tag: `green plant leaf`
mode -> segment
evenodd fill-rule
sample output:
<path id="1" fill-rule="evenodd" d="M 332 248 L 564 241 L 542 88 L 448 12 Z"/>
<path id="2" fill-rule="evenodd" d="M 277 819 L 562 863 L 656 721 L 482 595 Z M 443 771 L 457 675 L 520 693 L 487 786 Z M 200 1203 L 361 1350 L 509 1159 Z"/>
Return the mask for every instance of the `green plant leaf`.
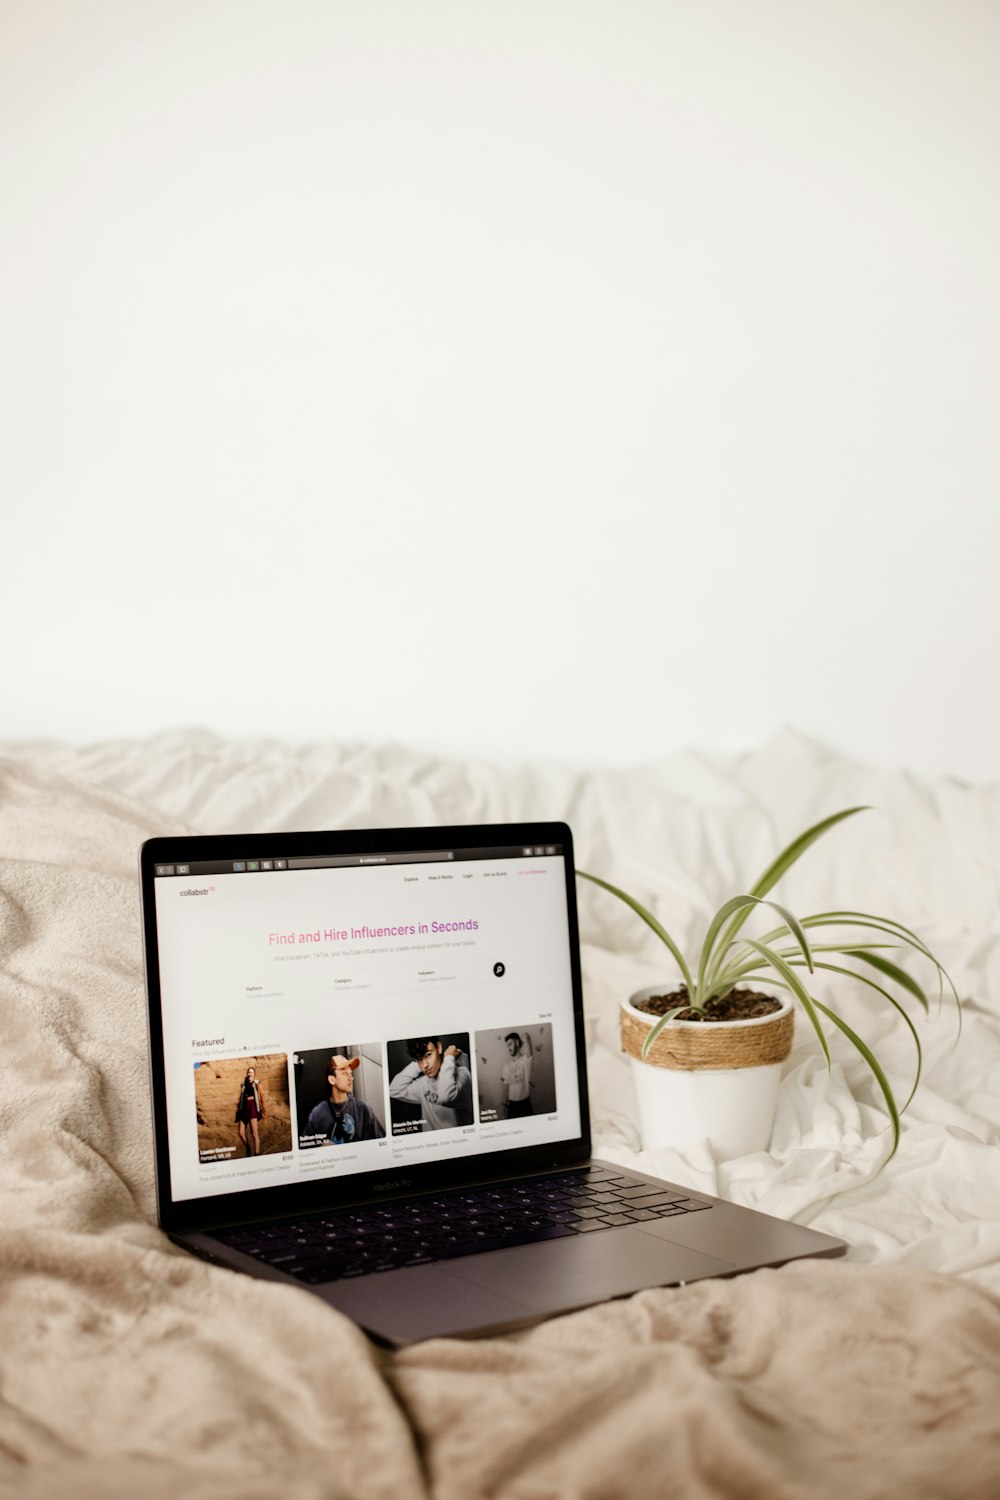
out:
<path id="1" fill-rule="evenodd" d="M 658 1019 L 645 1038 L 641 1050 L 642 1059 L 646 1058 L 654 1042 L 667 1024 L 685 1011 L 694 1008 L 690 1005 L 686 1004 L 673 1008 Z"/>
<path id="2" fill-rule="evenodd" d="M 862 811 L 871 810 L 867 805 L 860 805 L 843 810 L 824 819 L 808 828 L 795 839 L 775 858 L 750 889 L 750 893 L 759 898 L 765 896 L 796 861 L 821 837 L 836 825 Z M 729 947 L 749 915 L 748 911 L 735 915 L 724 940 L 725 948 Z"/>
<path id="3" fill-rule="evenodd" d="M 766 894 L 811 845 L 836 825 L 862 811 L 873 810 L 867 805 L 859 805 L 834 814 L 807 829 L 794 840 L 776 857 L 751 888 L 751 893 L 758 896 Z"/>
<path id="4" fill-rule="evenodd" d="M 893 1124 L 894 1144 L 887 1161 L 895 1154 L 899 1139 L 899 1117 L 900 1113 L 887 1080 L 877 1060 L 867 1046 L 839 1016 L 813 997 L 813 1004 L 827 1016 L 852 1042 L 870 1067 L 886 1100 Z M 755 975 L 747 977 L 794 991 L 796 987 L 773 975 Z M 829 1067 L 829 1050 L 824 1046 L 827 1055 Z"/>
<path id="5" fill-rule="evenodd" d="M 697 1009 L 696 1002 L 697 998 L 690 971 L 678 946 L 656 917 L 631 896 L 616 886 L 598 877 L 577 869 L 576 874 L 616 896 L 639 915 L 656 934 L 672 954 L 684 979 L 692 1005 Z"/>
<path id="6" fill-rule="evenodd" d="M 759 978 L 751 972 L 760 966 L 757 957 L 751 959 L 744 953 L 717 976 L 715 982 L 721 995 L 727 993 L 739 982 Z M 899 944 L 842 944 L 836 943 L 824 944 L 810 943 L 810 949 L 813 955 L 826 952 L 838 953 L 847 956 L 873 949 L 893 949 L 903 946 Z M 785 959 L 795 958 L 801 950 L 788 947 L 775 949 Z M 784 929 L 777 929 L 779 937 Z M 745 946 L 741 941 L 739 948 Z M 767 941 L 766 937 L 760 941 Z"/>
<path id="7" fill-rule="evenodd" d="M 888 977 L 912 994 L 922 1006 L 926 1014 L 929 1014 L 930 1006 L 926 994 L 914 978 L 899 966 L 873 952 L 857 950 L 855 956 L 861 961 L 869 965 Z"/>
<path id="8" fill-rule="evenodd" d="M 762 955 L 767 966 L 775 969 L 802 1004 L 818 1036 L 829 1068 L 831 1061 L 829 1046 L 814 1007 L 818 1003 L 810 996 L 790 966 L 780 955 L 762 943 L 751 939 L 743 940 Z"/>
<path id="9" fill-rule="evenodd" d="M 939 1008 L 943 1003 L 944 994 L 943 981 L 947 981 L 956 1005 L 957 1032 L 952 1051 L 961 1038 L 963 1025 L 963 1013 L 961 1001 L 956 987 L 949 973 L 922 940 L 907 928 L 890 918 L 877 918 L 885 924 L 885 930 L 895 929 L 914 949 L 924 955 L 934 966 L 937 972 L 939 989 L 938 1000 Z M 847 913 L 848 918 L 854 914 Z"/>
<path id="10" fill-rule="evenodd" d="M 841 1031 L 851 1042 L 867 1063 L 874 1076 L 885 1099 L 892 1123 L 893 1139 L 893 1147 L 886 1161 L 891 1160 L 898 1147 L 900 1136 L 900 1113 L 887 1078 L 875 1056 L 864 1042 L 841 1017 L 817 1000 L 815 1004 Z"/>
<path id="11" fill-rule="evenodd" d="M 818 914 L 812 918 L 804 920 L 803 925 L 850 925 L 875 927 L 891 935 L 902 936 L 908 944 L 926 957 L 936 969 L 940 978 L 946 979 L 960 1011 L 961 1005 L 957 990 L 948 972 L 923 941 L 913 932 L 893 919 L 868 913 L 846 910 L 839 910 Z"/>
<path id="12" fill-rule="evenodd" d="M 810 945 L 813 952 L 834 951 L 844 953 L 854 953 L 872 950 L 888 950 L 899 949 L 906 946 L 905 944 L 893 943 L 840 943 L 818 944 L 814 943 Z M 789 949 L 788 952 L 793 952 L 797 950 Z"/>
<path id="13" fill-rule="evenodd" d="M 788 928 L 797 941 L 809 968 L 812 969 L 812 958 L 807 938 L 798 920 L 791 911 L 775 902 L 763 900 L 755 895 L 748 894 L 732 898 L 720 908 L 709 927 L 701 953 L 698 977 L 698 998 L 704 1005 L 717 991 L 716 973 L 722 966 L 728 948 L 720 942 L 717 957 L 713 963 L 712 950 L 717 936 L 727 919 L 746 908 L 745 916 L 749 914 L 749 909 L 756 905 L 768 905 L 783 917 Z"/>
<path id="14" fill-rule="evenodd" d="M 808 929 L 823 926 L 837 926 L 860 927 L 881 931 L 894 938 L 903 938 L 904 944 L 927 958 L 937 971 L 939 980 L 939 1002 L 943 997 L 942 981 L 946 979 L 956 1003 L 958 1014 L 959 1035 L 961 1032 L 962 1008 L 958 992 L 947 970 L 918 936 L 892 919 L 855 911 L 832 911 L 801 918 L 801 925 Z M 773 942 L 782 936 L 786 929 L 776 929 L 763 935 L 762 941 Z"/>
<path id="15" fill-rule="evenodd" d="M 816 964 L 818 968 L 850 977 L 873 989 L 883 996 L 897 1011 L 910 1031 L 916 1048 L 917 1062 L 915 1080 L 906 1101 L 900 1111 L 900 1115 L 907 1109 L 918 1087 L 922 1070 L 922 1049 L 918 1033 L 909 1015 L 893 995 L 867 976 L 842 966 L 821 961 Z M 794 957 L 791 964 L 796 964 Z"/>

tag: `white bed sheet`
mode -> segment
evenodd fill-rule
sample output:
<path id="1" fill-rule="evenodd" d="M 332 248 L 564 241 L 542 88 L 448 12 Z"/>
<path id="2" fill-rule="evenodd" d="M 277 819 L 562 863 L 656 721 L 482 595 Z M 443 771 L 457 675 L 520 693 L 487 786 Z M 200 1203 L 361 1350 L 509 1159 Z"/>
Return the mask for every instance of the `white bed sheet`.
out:
<path id="1" fill-rule="evenodd" d="M 1000 1293 L 1000 784 L 977 787 L 862 766 L 789 730 L 743 757 L 684 750 L 637 768 L 576 769 L 556 764 L 501 766 L 446 758 L 396 745 L 231 743 L 203 730 L 81 747 L 43 743 L 0 746 L 1 754 L 153 808 L 171 826 L 200 832 L 380 826 L 565 817 L 574 829 L 578 864 L 632 890 L 688 946 L 724 897 L 748 886 L 780 846 L 808 823 L 842 807 L 867 803 L 874 809 L 842 826 L 807 854 L 779 889 L 799 914 L 840 905 L 889 914 L 919 932 L 950 970 L 964 1001 L 964 1026 L 958 1043 L 953 1007 L 919 1024 L 925 1058 L 922 1085 L 906 1115 L 899 1152 L 887 1166 L 888 1120 L 865 1066 L 837 1035 L 830 1038 L 835 1065 L 828 1072 L 810 1032 L 801 1025 L 784 1074 L 771 1150 L 718 1164 L 705 1142 L 688 1152 L 641 1152 L 628 1073 L 617 1039 L 618 998 L 667 976 L 659 947 L 642 923 L 612 898 L 581 881 L 580 916 L 595 1151 L 606 1157 L 843 1237 L 854 1260 L 901 1264 L 965 1276 Z M 913 1049 L 908 1034 L 868 1000 L 866 991 L 837 990 L 847 1018 L 870 1039 L 905 1096 L 912 1075 Z"/>

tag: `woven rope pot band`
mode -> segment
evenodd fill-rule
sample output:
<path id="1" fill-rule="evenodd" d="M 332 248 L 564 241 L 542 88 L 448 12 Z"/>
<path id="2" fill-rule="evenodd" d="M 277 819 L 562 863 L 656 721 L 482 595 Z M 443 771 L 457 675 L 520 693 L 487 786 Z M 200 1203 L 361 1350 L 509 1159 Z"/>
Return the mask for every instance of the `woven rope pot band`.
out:
<path id="1" fill-rule="evenodd" d="M 763 1018 L 733 1022 L 670 1022 L 661 1032 L 646 1057 L 642 1057 L 642 1047 L 648 1033 L 658 1018 L 636 1010 L 630 1005 L 621 1005 L 620 1020 L 622 1049 L 633 1058 L 655 1066 L 677 1070 L 753 1068 L 783 1062 L 791 1051 L 794 1029 L 794 1010 L 789 1003 L 782 1011 Z"/>

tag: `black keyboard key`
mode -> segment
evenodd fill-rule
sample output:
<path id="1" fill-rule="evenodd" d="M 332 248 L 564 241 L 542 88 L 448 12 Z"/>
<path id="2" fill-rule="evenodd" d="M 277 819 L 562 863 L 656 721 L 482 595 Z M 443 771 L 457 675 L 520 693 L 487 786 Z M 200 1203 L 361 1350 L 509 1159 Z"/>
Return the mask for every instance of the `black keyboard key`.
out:
<path id="1" fill-rule="evenodd" d="M 684 1201 L 684 1195 L 679 1192 L 659 1190 L 652 1187 L 648 1187 L 640 1193 L 626 1195 L 625 1201 L 634 1206 L 647 1206 L 650 1200 L 662 1201 L 667 1200 L 674 1202 Z"/>
<path id="2" fill-rule="evenodd" d="M 678 1203 L 678 1195 L 670 1193 L 664 1193 L 639 1200 L 631 1200 L 631 1206 L 636 1208 L 641 1207 L 647 1209 L 658 1209 L 672 1207 Z"/>

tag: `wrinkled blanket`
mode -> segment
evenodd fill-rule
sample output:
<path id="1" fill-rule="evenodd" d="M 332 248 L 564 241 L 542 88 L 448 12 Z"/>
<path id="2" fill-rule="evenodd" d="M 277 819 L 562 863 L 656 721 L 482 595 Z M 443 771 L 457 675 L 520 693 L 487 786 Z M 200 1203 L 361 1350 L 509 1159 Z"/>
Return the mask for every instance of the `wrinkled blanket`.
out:
<path id="1" fill-rule="evenodd" d="M 0 1495 L 256 1497 L 415 1496 L 943 1496 L 996 1497 L 1000 1484 L 1000 1172 L 997 1167 L 1000 1030 L 996 1014 L 998 789 L 927 788 L 902 775 L 865 773 L 791 736 L 738 764 L 684 756 L 631 773 L 476 768 L 395 750 L 231 746 L 197 735 L 87 751 L 24 746 L 0 766 Z M 590 1057 L 622 1071 L 620 1087 L 593 1101 L 601 1153 L 841 1235 L 852 1247 L 847 1263 L 810 1263 L 607 1304 L 502 1340 L 429 1343 L 390 1357 L 310 1294 L 213 1269 L 176 1250 L 155 1227 L 136 869 L 136 848 L 146 836 L 185 828 L 341 826 L 567 815 L 578 833 L 578 858 L 654 900 L 683 934 L 744 862 L 751 879 L 783 837 L 822 812 L 863 799 L 883 806 L 881 865 L 867 833 L 852 833 L 822 873 L 803 873 L 802 906 L 829 897 L 886 908 L 927 931 L 970 1000 L 961 1044 L 946 1014 L 927 1028 L 927 1070 L 896 1160 L 879 1173 L 888 1144 L 876 1097 L 846 1052 L 828 1073 L 803 1035 L 789 1060 L 772 1150 L 734 1163 L 715 1163 L 709 1151 L 641 1154 L 612 1027 L 617 994 L 657 976 L 645 935 L 588 891 L 581 903 Z M 905 1074 L 905 1041 L 869 1017 L 880 1047 Z M 763 806 L 783 794 L 789 822 L 776 829 Z"/>

